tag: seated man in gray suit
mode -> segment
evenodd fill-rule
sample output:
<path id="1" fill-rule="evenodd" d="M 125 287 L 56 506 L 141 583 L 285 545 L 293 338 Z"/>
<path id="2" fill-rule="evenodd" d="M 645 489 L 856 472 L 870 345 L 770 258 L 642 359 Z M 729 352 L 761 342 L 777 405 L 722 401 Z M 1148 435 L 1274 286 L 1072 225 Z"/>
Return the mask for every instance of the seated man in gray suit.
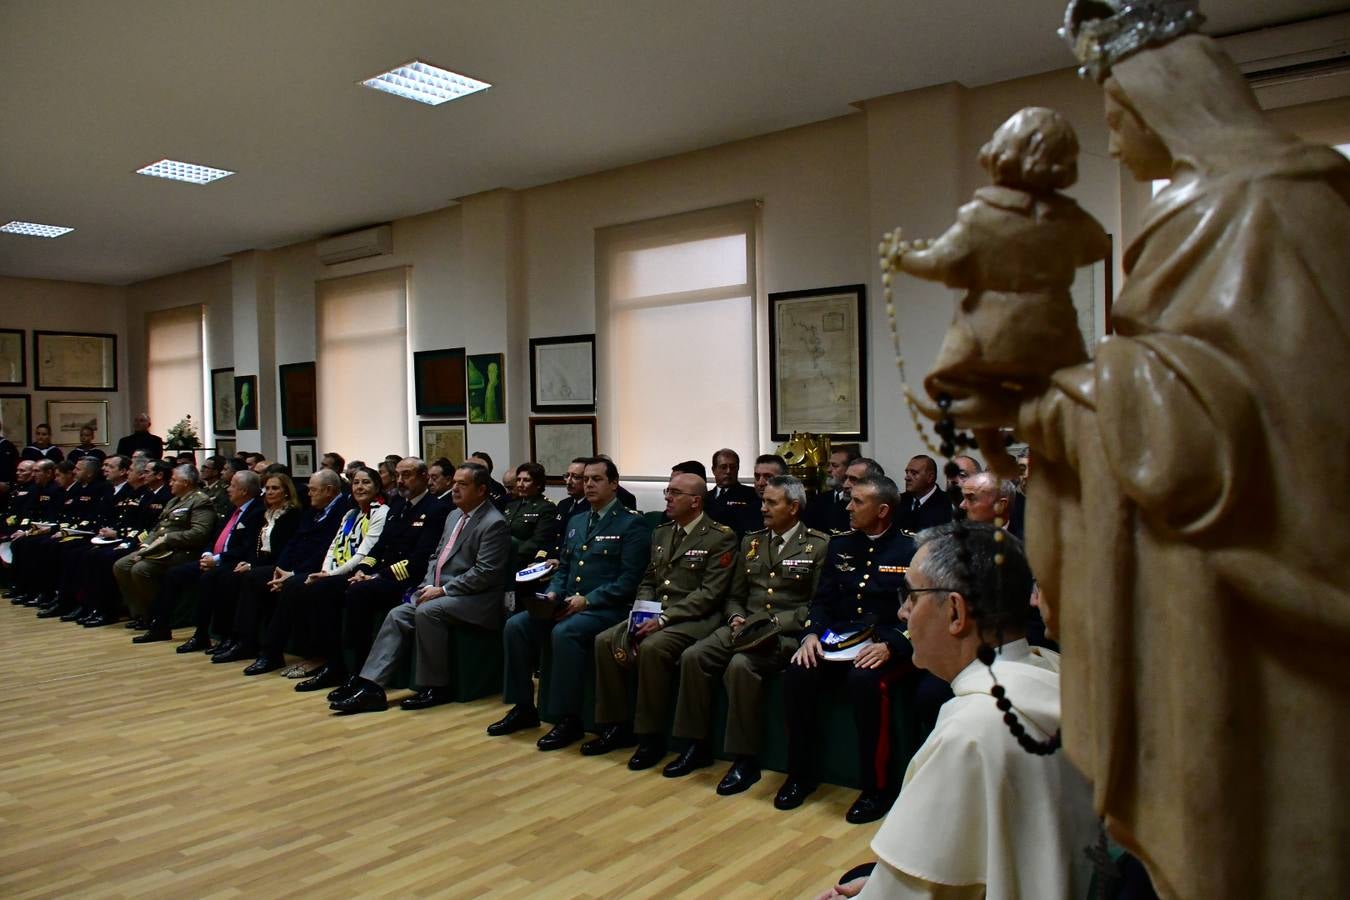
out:
<path id="1" fill-rule="evenodd" d="M 330 708 L 339 712 L 381 711 L 387 708 L 385 686 L 414 637 L 417 643 L 415 682 L 422 690 L 400 702 L 401 709 L 422 709 L 450 701 L 450 625 L 466 623 L 486 628 L 500 628 L 504 614 L 504 593 L 510 574 L 511 543 L 508 522 L 489 500 L 490 473 L 482 466 L 468 461 L 455 470 L 450 494 L 456 509 L 446 519 L 443 534 L 420 584 L 405 601 L 388 612 L 360 674 L 329 694 Z"/>

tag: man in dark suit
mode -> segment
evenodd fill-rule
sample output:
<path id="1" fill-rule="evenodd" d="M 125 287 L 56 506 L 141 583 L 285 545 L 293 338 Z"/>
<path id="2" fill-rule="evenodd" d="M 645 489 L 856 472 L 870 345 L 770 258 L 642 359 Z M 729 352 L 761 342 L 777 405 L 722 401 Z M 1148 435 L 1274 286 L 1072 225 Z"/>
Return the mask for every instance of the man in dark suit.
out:
<path id="1" fill-rule="evenodd" d="M 888 775 L 890 740 L 886 725 L 890 699 L 889 688 L 908 670 L 912 649 L 898 627 L 897 615 L 905 571 L 915 551 L 914 542 L 895 525 L 892 512 L 901 497 L 893 480 L 883 476 L 863 478 L 852 485 L 849 514 L 856 529 L 831 539 L 825 565 L 804 626 L 806 634 L 783 675 L 789 744 L 788 776 L 775 797 L 775 806 L 780 809 L 797 808 L 819 783 L 815 745 L 819 738 L 817 710 L 822 686 L 830 681 L 846 685 L 858 731 L 859 773 L 864 788 L 845 818 L 855 824 L 873 821 L 885 815 L 896 794 Z M 823 640 L 830 631 L 836 634 L 870 627 L 874 633 L 852 660 L 826 660 Z"/>
<path id="2" fill-rule="evenodd" d="M 134 432 L 120 439 L 117 446 L 117 454 L 132 457 L 136 451 L 142 451 L 151 459 L 158 460 L 163 457 L 163 439 L 149 432 L 151 421 L 148 413 L 143 412 L 134 417 Z"/>
<path id="3" fill-rule="evenodd" d="M 738 454 L 732 449 L 722 448 L 713 455 L 712 466 L 714 486 L 707 494 L 707 505 L 704 511 L 710 518 L 732 528 L 739 537 L 748 531 L 757 530 L 762 526 L 759 498 L 753 488 L 738 481 L 740 460 Z"/>
<path id="4" fill-rule="evenodd" d="M 253 472 L 237 472 L 226 489 L 232 510 L 222 520 L 210 542 L 197 559 L 184 562 L 168 571 L 151 611 L 150 631 L 170 631 L 173 613 L 183 593 L 196 587 L 198 604 L 214 607 L 220 594 L 238 589 L 233 569 L 240 562 L 253 560 L 262 523 L 264 504 L 260 501 L 261 478 Z M 210 646 L 206 628 L 199 628 L 193 636 L 177 649 L 181 653 L 204 651 Z"/>
<path id="5" fill-rule="evenodd" d="M 483 467 L 467 462 L 455 471 L 452 492 L 456 510 L 445 519 L 443 533 L 417 590 L 408 600 L 389 611 L 359 675 L 328 695 L 331 709 L 341 712 L 381 711 L 387 708 L 385 688 L 399 661 L 415 639 L 417 650 L 414 680 L 421 690 L 400 703 L 402 709 L 419 710 L 451 701 L 450 627 L 461 622 L 484 628 L 498 628 L 502 621 L 511 554 L 510 532 L 505 518 L 489 499 L 489 472 Z"/>
<path id="6" fill-rule="evenodd" d="M 256 566 L 247 573 L 240 591 L 233 640 L 237 646 L 216 661 L 231 662 L 257 657 L 243 672 L 250 677 L 281 668 L 283 660 L 280 652 L 259 654 L 259 628 L 263 613 L 273 610 L 285 584 L 293 579 L 302 584 L 306 576 L 320 569 L 327 551 L 352 501 L 349 495 L 342 492 L 342 481 L 338 474 L 328 469 L 321 469 L 311 476 L 308 483 L 309 510 L 301 512 L 304 518 L 297 532 L 285 545 L 273 566 Z M 278 628 L 289 634 L 289 625 Z"/>
<path id="7" fill-rule="evenodd" d="M 475 463 L 485 468 L 488 472 L 489 498 L 499 512 L 504 512 L 512 497 L 511 492 L 501 483 L 491 477 L 494 466 L 491 456 L 485 451 L 472 452 L 466 461 Z"/>
<path id="8" fill-rule="evenodd" d="M 905 493 L 901 501 L 901 510 L 898 521 L 901 528 L 914 533 L 952 520 L 952 507 L 945 493 L 939 490 L 937 482 L 938 475 L 935 459 L 926 455 L 917 455 L 907 463 L 904 476 Z"/>
<path id="9" fill-rule="evenodd" d="M 844 449 L 833 449 L 829 458 L 826 490 L 820 492 L 811 498 L 801 520 L 808 526 L 830 534 L 841 533 L 849 530 L 847 507 L 849 496 L 845 480 L 847 467 L 859 457 L 855 451 Z"/>
<path id="10" fill-rule="evenodd" d="M 341 659 L 344 646 L 355 660 L 364 660 L 370 652 L 375 629 L 389 610 L 399 604 L 417 584 L 435 550 L 447 516 L 451 513 L 452 506 L 430 493 L 428 465 L 419 457 L 406 457 L 395 465 L 397 500 L 392 506 L 379 539 L 351 577 L 344 595 L 337 595 L 346 605 L 345 626 L 341 611 L 322 620 L 320 653 L 328 660 Z"/>
<path id="11" fill-rule="evenodd" d="M 503 636 L 505 656 L 504 701 L 514 705 L 503 718 L 488 727 L 488 735 L 500 736 L 540 725 L 539 708 L 557 717 L 556 725 L 536 743 L 541 751 L 559 750 L 583 737 L 582 701 L 586 662 L 593 654 L 595 635 L 626 617 L 650 556 L 650 532 L 642 515 L 623 506 L 617 495 L 620 474 L 612 461 L 596 457 L 582 464 L 587 510 L 572 515 L 563 527 L 559 563 L 544 595 L 557 606 L 553 620 L 539 618 L 529 611 L 518 612 L 507 622 Z M 541 666 L 542 649 L 547 643 L 550 653 L 537 707 L 532 673 Z"/>
<path id="12" fill-rule="evenodd" d="M 585 469 L 588 459 L 584 457 L 579 457 L 572 460 L 564 477 L 567 496 L 558 502 L 556 509 L 559 535 L 565 533 L 568 520 L 576 513 L 588 511 L 590 507 L 585 494 Z M 555 554 L 558 548 L 554 548 Z"/>

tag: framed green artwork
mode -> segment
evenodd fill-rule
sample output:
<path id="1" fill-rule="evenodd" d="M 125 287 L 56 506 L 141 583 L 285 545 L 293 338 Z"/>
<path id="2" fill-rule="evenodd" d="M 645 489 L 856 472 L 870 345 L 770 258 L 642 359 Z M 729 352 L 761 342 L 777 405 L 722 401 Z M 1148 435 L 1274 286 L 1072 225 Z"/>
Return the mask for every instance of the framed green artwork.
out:
<path id="1" fill-rule="evenodd" d="M 499 353 L 469 355 L 467 359 L 468 417 L 470 424 L 502 423 L 506 421 L 504 403 L 504 354 Z"/>

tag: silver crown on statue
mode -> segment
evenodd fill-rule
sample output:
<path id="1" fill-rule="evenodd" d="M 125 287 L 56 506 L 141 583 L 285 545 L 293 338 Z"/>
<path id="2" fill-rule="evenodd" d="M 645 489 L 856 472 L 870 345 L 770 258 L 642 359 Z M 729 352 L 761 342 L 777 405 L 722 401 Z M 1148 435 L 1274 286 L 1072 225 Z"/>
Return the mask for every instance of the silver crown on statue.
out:
<path id="1" fill-rule="evenodd" d="M 1106 79 L 1115 63 L 1147 47 L 1161 45 L 1199 29 L 1205 20 L 1195 0 L 1071 0 L 1066 10 L 1064 26 L 1057 32 L 1068 44 L 1081 65 L 1079 74 L 1101 82 Z"/>

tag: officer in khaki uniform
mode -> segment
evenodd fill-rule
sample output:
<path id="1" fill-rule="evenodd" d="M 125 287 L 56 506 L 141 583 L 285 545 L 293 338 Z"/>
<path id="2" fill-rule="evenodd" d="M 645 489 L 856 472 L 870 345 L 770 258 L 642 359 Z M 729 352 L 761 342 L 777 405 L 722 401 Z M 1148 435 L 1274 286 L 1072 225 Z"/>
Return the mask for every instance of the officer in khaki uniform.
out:
<path id="1" fill-rule="evenodd" d="M 664 730 L 671 703 L 671 677 L 682 651 L 714 631 L 721 622 L 723 605 L 736 561 L 737 537 L 733 529 L 712 520 L 702 512 L 707 485 L 698 475 L 675 473 L 665 492 L 668 520 L 652 533 L 651 558 L 636 600 L 660 602 L 662 613 L 642 623 L 630 641 L 627 620 L 597 635 L 595 643 L 596 665 L 596 721 L 603 724 L 600 737 L 582 746 L 582 753 L 595 756 L 632 743 L 634 730 L 640 742 L 628 765 L 633 771 L 652 767 L 665 755 Z M 636 670 L 638 697 L 632 727 L 629 723 L 628 686 L 632 671 Z"/>
<path id="2" fill-rule="evenodd" d="M 691 740 L 688 748 L 662 771 L 668 777 L 680 777 L 712 763 L 710 740 L 716 684 L 724 679 L 728 698 L 727 725 L 724 747 L 736 759 L 716 789 L 722 796 L 742 792 L 761 778 L 757 755 L 761 748 L 764 679 L 781 671 L 796 650 L 821 573 L 830 539 L 827 533 L 806 527 L 799 519 L 808 502 L 804 485 L 793 476 L 772 477 L 763 491 L 762 514 L 768 528 L 747 533 L 743 539 L 726 605 L 725 624 L 683 652 L 680 667 L 680 687 L 673 734 Z"/>
<path id="3" fill-rule="evenodd" d="M 211 500 L 199 490 L 198 470 L 188 464 L 173 468 L 169 486 L 172 497 L 165 505 L 154 528 L 144 539 L 139 549 L 117 560 L 113 567 L 113 575 L 134 619 L 139 621 L 148 613 L 162 578 L 169 568 L 192 559 L 208 542 L 217 518 Z M 161 634 L 153 637 L 160 640 L 170 639 Z"/>

